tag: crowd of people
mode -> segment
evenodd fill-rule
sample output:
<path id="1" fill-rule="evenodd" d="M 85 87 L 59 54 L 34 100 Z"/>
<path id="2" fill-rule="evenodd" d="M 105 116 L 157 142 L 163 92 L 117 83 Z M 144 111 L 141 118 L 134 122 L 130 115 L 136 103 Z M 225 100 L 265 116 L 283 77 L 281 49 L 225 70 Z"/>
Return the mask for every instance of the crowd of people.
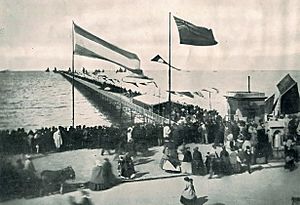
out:
<path id="1" fill-rule="evenodd" d="M 0 130 L 0 153 L 7 154 L 34 153 L 44 153 L 48 152 L 72 150 L 86 148 L 103 148 L 104 151 L 108 151 L 112 149 L 122 150 L 126 149 L 127 127 L 122 128 L 113 126 L 108 127 L 104 126 L 100 126 L 88 127 L 79 125 L 75 127 L 48 127 L 35 130 L 30 130 L 26 132 L 24 129 L 10 130 Z M 134 149 L 140 150 L 145 149 L 150 146 L 154 146 L 158 144 L 158 139 L 162 132 L 162 126 L 157 124 L 137 124 L 132 128 L 132 137 L 135 141 L 137 146 Z"/>
<path id="2" fill-rule="evenodd" d="M 285 145 L 293 146 L 300 141 L 296 130 L 298 125 L 295 117 L 288 123 L 288 133 L 284 134 L 278 129 L 271 135 L 263 122 L 255 123 L 253 122 L 247 123 L 243 121 L 225 121 L 214 111 L 203 114 L 202 121 L 195 121 L 187 120 L 190 116 L 182 116 L 180 120 L 170 126 L 149 123 L 147 124 L 135 124 L 129 127 L 119 127 L 113 126 L 109 127 L 103 126 L 88 127 L 84 126 L 68 127 L 52 127 L 26 131 L 21 128 L 14 130 L 0 130 L 0 153 L 6 154 L 33 153 L 41 153 L 71 150 L 86 148 L 102 148 L 102 155 L 106 150 L 109 154 L 112 148 L 120 152 L 129 152 L 133 156 L 138 151 L 144 151 L 153 146 L 162 146 L 166 138 L 170 138 L 176 148 L 184 143 L 202 143 L 207 144 L 211 143 L 220 147 L 224 146 L 227 151 L 245 151 L 248 147 L 251 152 L 251 164 L 263 159 L 266 163 L 272 157 L 273 151 L 286 147 Z M 128 141 L 129 137 L 133 141 Z"/>
<path id="3" fill-rule="evenodd" d="M 156 124 L 137 124 L 120 128 L 115 126 L 107 127 L 103 126 L 89 127 L 84 126 L 68 127 L 55 127 L 26 131 L 22 128 L 10 131 L 6 130 L 0 131 L 0 152 L 5 155 L 56 152 L 86 148 L 101 148 L 101 156 L 113 149 L 118 156 L 118 168 L 119 178 L 128 179 L 134 178 L 136 173 L 134 165 L 133 158 L 138 152 L 143 152 L 153 146 L 164 146 L 160 168 L 169 172 L 180 172 L 195 175 L 208 175 L 210 179 L 217 175 L 229 175 L 245 171 L 252 172 L 251 165 L 255 164 L 266 163 L 273 157 L 274 151 L 284 150 L 285 168 L 291 171 L 295 169 L 298 158 L 298 153 L 294 146 L 299 143 L 298 130 L 299 120 L 294 116 L 287 125 L 287 133 L 277 130 L 271 134 L 263 121 L 256 122 L 232 121 L 226 121 L 214 111 L 197 112 L 191 116 L 194 111 L 185 111 L 180 114 L 180 118 L 176 123 L 160 125 Z M 97 162 L 93 169 L 89 185 L 91 190 L 102 190 L 112 187 L 118 180 L 113 174 L 112 167 L 108 159 Z M 19 170 L 30 178 L 29 172 L 34 174 L 35 169 L 28 156 L 23 163 L 17 161 L 15 167 L 8 163 L 1 167 L 1 173 L 10 176 L 5 178 L 8 184 L 22 177 Z M 211 144 L 211 150 L 205 153 L 199 149 L 198 144 Z M 14 182 L 18 188 L 23 186 Z M 2 193 L 7 193 L 8 189 L 4 189 Z M 190 143 L 194 143 L 192 150 Z M 191 110 L 198 110 L 193 107 Z"/>
<path id="4" fill-rule="evenodd" d="M 122 87 L 115 85 L 114 80 L 110 79 L 106 77 L 103 77 L 103 82 L 98 80 L 95 76 L 100 72 L 96 72 L 92 77 L 89 73 L 85 72 L 82 73 L 76 72 L 75 71 L 74 76 L 78 78 L 94 84 L 99 86 L 102 89 L 109 89 L 109 91 L 117 93 L 121 93 L 128 97 L 134 97 L 140 95 L 141 95 L 141 93 L 135 90 L 128 89 L 124 87 Z M 63 71 L 59 71 L 62 73 L 68 74 L 72 74 L 69 72 Z"/>
<path id="5" fill-rule="evenodd" d="M 284 151 L 284 155 L 286 162 L 285 168 L 292 170 L 295 168 L 295 164 L 298 160 L 298 153 L 295 145 L 300 141 L 296 130 L 299 122 L 295 121 L 297 118 L 293 117 L 288 124 L 288 130 L 286 134 L 277 129 L 272 135 L 262 120 L 258 123 L 252 122 L 247 123 L 243 121 L 235 122 L 224 121 L 221 117 L 217 116 L 214 118 L 208 118 L 208 121 L 200 122 L 200 126 L 194 129 L 196 134 L 193 135 L 191 131 L 192 125 L 189 121 L 183 121 L 175 124 L 170 128 L 167 124 L 164 128 L 164 135 L 165 146 L 160 166 L 163 169 L 167 171 L 181 172 L 200 175 L 209 174 L 210 178 L 215 174 L 227 174 L 240 173 L 243 169 L 243 165 L 251 174 L 251 165 L 255 164 L 266 163 L 273 157 L 273 152 Z M 206 153 L 206 160 L 204 161 L 197 147 L 192 155 L 188 146 L 187 149 L 184 145 L 191 142 L 212 143 L 212 151 Z M 218 150 L 217 147 L 222 148 Z"/>

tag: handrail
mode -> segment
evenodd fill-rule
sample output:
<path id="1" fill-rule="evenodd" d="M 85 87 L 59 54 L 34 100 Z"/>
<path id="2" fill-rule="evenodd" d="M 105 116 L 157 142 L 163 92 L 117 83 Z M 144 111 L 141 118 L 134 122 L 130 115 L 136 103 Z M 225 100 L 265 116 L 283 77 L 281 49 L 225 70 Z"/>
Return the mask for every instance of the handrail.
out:
<path id="1" fill-rule="evenodd" d="M 113 101 L 120 103 L 121 105 L 129 108 L 132 109 L 142 115 L 154 121 L 162 124 L 163 123 L 168 121 L 168 119 L 155 113 L 144 108 L 138 105 L 131 102 L 129 98 L 120 94 L 110 92 L 102 90 L 99 89 L 99 86 L 76 77 L 73 79 L 82 84 L 83 84 L 93 90 L 112 100 Z M 65 73 L 60 73 L 64 76 L 68 78 L 72 78 L 73 77 Z"/>

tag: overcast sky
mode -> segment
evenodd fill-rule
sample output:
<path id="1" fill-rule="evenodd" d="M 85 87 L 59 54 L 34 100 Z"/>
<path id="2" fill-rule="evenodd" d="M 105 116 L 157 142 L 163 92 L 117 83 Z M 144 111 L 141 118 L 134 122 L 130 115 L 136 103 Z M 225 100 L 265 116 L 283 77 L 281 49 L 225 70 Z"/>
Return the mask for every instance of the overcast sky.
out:
<path id="1" fill-rule="evenodd" d="M 71 36 L 72 19 L 80 26 L 103 39 L 131 52 L 135 53 L 140 57 L 142 69 L 162 69 L 163 65 L 151 62 L 151 58 L 160 53 L 167 61 L 168 53 L 168 12 L 199 26 L 203 26 L 212 29 L 215 37 L 219 44 L 215 46 L 205 47 L 188 46 L 179 44 L 178 33 L 174 20 L 172 19 L 172 61 L 174 66 L 184 69 L 214 70 L 229 69 L 300 69 L 300 63 L 300 4 L 300 0 L 239 0 L 195 0 L 191 1 L 185 0 L 86 0 L 52 0 L 48 1 L 34 0 L 0 0 L 0 69 L 11 68 L 20 70 L 36 69 L 43 70 L 48 67 L 66 68 L 71 66 L 72 46 Z M 113 68 L 113 65 L 97 60 L 76 56 L 76 67 L 84 66 L 88 68 L 98 67 Z"/>

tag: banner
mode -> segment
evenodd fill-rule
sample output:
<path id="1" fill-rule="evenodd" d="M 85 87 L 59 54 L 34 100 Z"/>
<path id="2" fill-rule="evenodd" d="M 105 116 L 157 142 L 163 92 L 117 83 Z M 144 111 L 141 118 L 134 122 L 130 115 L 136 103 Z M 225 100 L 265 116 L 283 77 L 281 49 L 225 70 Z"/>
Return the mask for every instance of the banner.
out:
<path id="1" fill-rule="evenodd" d="M 140 68 L 140 61 L 139 57 L 135 54 L 122 49 L 92 34 L 78 26 L 74 22 L 74 37 L 75 45 L 74 54 L 93 58 L 97 58 L 103 60 L 116 64 L 125 68 L 135 73 L 140 74 L 144 74 Z"/>

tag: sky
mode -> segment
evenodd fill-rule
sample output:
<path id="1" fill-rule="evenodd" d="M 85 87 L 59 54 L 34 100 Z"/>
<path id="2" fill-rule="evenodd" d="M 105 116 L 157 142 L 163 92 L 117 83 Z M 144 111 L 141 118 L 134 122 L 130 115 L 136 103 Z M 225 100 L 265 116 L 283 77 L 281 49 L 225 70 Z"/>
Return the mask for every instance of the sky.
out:
<path id="1" fill-rule="evenodd" d="M 44 70 L 48 67 L 53 68 L 66 69 L 71 66 L 72 52 L 72 21 L 83 28 L 105 40 L 138 55 L 141 60 L 141 69 L 147 70 L 152 69 L 164 69 L 164 65 L 149 61 L 158 54 L 168 61 L 168 49 L 169 13 L 199 26 L 211 28 L 218 43 L 214 46 L 204 47 L 179 44 L 179 37 L 174 19 L 171 20 L 172 52 L 172 64 L 176 67 L 188 70 L 226 70 L 230 69 L 247 70 L 259 70 L 263 69 L 276 70 L 294 70 L 300 68 L 300 1 L 296 0 L 207 0 L 81 0 L 51 0 L 47 1 L 35 0 L 0 0 L 0 69 L 31 70 Z M 98 60 L 79 56 L 75 56 L 75 67 L 79 69 L 83 66 L 88 69 L 98 68 L 111 69 L 116 68 L 113 64 Z"/>

